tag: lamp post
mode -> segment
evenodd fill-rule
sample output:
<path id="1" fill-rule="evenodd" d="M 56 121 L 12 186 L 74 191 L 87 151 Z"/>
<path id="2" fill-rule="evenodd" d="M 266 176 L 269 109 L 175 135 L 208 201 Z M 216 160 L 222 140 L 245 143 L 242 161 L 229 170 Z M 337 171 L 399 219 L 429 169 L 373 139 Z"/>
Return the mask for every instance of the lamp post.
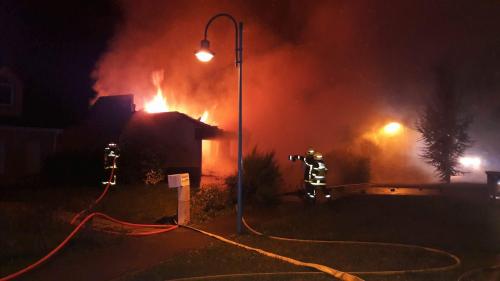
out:
<path id="1" fill-rule="evenodd" d="M 210 43 L 207 38 L 208 29 L 211 23 L 216 19 L 222 17 L 230 19 L 234 25 L 235 31 L 235 62 L 238 69 L 238 95 L 239 99 L 238 104 L 239 112 L 238 117 L 239 121 L 238 128 L 238 172 L 237 195 L 237 231 L 240 235 L 243 231 L 242 226 L 243 200 L 242 184 L 243 174 L 242 147 L 242 75 L 243 53 L 242 43 L 243 31 L 243 22 L 237 22 L 234 17 L 226 13 L 219 13 L 209 19 L 205 27 L 204 38 L 201 42 L 201 49 L 195 54 L 198 59 L 203 62 L 209 62 L 214 57 L 214 53 L 210 51 Z"/>

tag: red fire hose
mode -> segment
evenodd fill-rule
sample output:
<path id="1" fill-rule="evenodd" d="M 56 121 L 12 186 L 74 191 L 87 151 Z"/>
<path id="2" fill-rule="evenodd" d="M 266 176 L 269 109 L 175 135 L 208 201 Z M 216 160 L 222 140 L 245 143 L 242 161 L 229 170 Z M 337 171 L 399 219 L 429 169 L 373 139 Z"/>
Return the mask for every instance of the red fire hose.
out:
<path id="1" fill-rule="evenodd" d="M 94 212 L 85 217 L 73 230 L 61 243 L 46 255 L 34 263 L 18 271 L 7 276 L 1 278 L 0 281 L 6 281 L 11 280 L 19 276 L 32 270 L 37 267 L 50 258 L 62 249 L 81 229 L 88 221 L 95 217 L 101 217 L 107 220 L 120 224 L 128 226 L 137 227 L 146 227 L 161 228 L 157 230 L 135 233 L 128 234 L 119 232 L 105 231 L 109 233 L 120 234 L 124 234 L 134 236 L 143 236 L 157 234 L 167 232 L 175 229 L 179 226 L 175 225 L 147 224 L 140 224 L 125 222 L 111 217 L 102 213 Z"/>
<path id="2" fill-rule="evenodd" d="M 114 159 L 112 168 L 110 174 L 109 178 L 103 191 L 100 196 L 85 209 L 81 211 L 76 215 L 72 218 L 71 222 L 70 222 L 72 225 L 75 224 L 78 219 L 85 213 L 89 211 L 97 205 L 105 196 L 109 190 L 112 181 L 114 176 L 115 170 L 116 159 Z"/>
<path id="3" fill-rule="evenodd" d="M 86 216 L 60 244 L 43 257 L 34 263 L 16 272 L 4 277 L 0 278 L 0 281 L 4 281 L 11 280 L 34 269 L 50 258 L 62 249 L 81 229 L 86 223 L 95 217 L 100 217 L 118 224 L 133 227 L 137 227 L 160 228 L 154 230 L 139 232 L 126 233 L 117 231 L 105 230 L 106 233 L 127 235 L 132 236 L 144 236 L 158 234 L 170 231 L 175 229 L 179 226 L 175 225 L 149 224 L 140 224 L 127 222 L 116 219 L 102 213 L 95 212 Z M 109 178 L 103 191 L 100 196 L 89 205 L 89 207 L 83 210 L 73 217 L 70 224 L 75 224 L 77 221 L 84 213 L 88 212 L 98 204 L 105 196 L 107 194 L 114 176 L 116 159 L 115 158 L 113 164 Z"/>

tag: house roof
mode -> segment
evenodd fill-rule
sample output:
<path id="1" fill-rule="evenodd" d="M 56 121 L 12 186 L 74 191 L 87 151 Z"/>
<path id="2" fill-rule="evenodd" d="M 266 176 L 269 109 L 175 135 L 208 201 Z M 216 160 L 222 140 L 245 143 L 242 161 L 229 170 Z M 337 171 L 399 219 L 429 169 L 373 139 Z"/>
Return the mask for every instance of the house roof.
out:
<path id="1" fill-rule="evenodd" d="M 143 111 L 137 111 L 132 118 L 136 120 L 143 120 L 147 119 L 152 120 L 153 126 L 170 127 L 177 125 L 186 124 L 191 124 L 196 131 L 196 139 L 213 139 L 223 137 L 226 133 L 222 130 L 215 126 L 210 125 L 193 118 L 183 113 L 175 111 L 170 112 L 152 113 L 147 113 Z"/>

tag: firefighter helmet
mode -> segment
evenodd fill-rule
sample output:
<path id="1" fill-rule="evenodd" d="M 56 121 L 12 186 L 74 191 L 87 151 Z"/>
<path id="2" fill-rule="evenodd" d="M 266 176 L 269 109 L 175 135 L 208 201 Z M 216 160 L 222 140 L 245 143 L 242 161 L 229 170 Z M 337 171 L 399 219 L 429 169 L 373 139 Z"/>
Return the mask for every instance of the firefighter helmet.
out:
<path id="1" fill-rule="evenodd" d="M 317 152 L 315 153 L 314 154 L 314 159 L 317 160 L 321 160 L 323 159 L 323 155 L 321 153 Z"/>
<path id="2" fill-rule="evenodd" d="M 313 156 L 315 154 L 315 150 L 313 148 L 309 148 L 307 151 L 306 155 L 309 156 Z"/>

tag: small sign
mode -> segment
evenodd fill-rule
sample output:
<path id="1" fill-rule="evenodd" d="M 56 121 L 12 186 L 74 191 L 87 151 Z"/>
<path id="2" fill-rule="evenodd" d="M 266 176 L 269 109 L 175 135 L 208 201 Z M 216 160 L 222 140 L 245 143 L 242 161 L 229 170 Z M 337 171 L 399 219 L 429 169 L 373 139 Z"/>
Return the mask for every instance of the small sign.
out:
<path id="1" fill-rule="evenodd" d="M 182 174 L 178 174 L 168 175 L 168 184 L 169 188 L 173 188 L 186 187 L 190 185 L 189 175 L 188 173 L 184 173 Z"/>

